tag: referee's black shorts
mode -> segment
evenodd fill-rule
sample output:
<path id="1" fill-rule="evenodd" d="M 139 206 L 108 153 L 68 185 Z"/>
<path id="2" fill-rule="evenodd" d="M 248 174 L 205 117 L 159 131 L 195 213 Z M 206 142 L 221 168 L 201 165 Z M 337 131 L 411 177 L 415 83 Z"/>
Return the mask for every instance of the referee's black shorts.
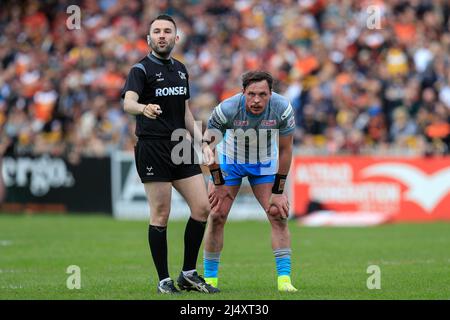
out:
<path id="1" fill-rule="evenodd" d="M 161 139 L 161 140 L 139 138 L 139 139 L 134 148 L 136 168 L 142 183 L 151 182 L 167 182 L 187 178 L 202 173 L 201 169 L 198 163 L 193 161 L 196 156 L 192 144 L 189 143 L 190 153 L 189 160 L 176 165 L 171 157 L 172 150 L 179 142 Z M 184 156 L 183 152 L 176 152 L 178 156 Z"/>

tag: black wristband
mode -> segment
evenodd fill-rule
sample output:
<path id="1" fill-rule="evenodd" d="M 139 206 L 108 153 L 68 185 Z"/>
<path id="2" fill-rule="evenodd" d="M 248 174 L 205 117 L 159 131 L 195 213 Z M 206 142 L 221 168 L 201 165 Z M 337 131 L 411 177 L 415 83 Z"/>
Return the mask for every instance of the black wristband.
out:
<path id="1" fill-rule="evenodd" d="M 216 168 L 218 169 L 210 169 L 211 177 L 212 175 L 213 183 L 216 185 L 224 185 L 225 183 L 225 181 L 223 177 L 222 172 L 220 168 Z"/>
<path id="2" fill-rule="evenodd" d="M 287 178 L 287 175 L 277 174 L 275 176 L 275 181 L 272 188 L 272 193 L 275 194 L 282 194 L 284 190 L 285 183 Z"/>

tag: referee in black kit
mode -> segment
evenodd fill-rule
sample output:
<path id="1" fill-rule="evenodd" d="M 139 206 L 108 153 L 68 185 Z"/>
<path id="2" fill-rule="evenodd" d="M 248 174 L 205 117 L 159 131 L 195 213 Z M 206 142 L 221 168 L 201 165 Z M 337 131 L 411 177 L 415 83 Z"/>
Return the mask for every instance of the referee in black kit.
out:
<path id="1" fill-rule="evenodd" d="M 175 21 L 169 15 L 160 15 L 150 23 L 150 29 L 147 39 L 151 52 L 131 68 L 122 92 L 125 111 L 136 116 L 136 134 L 138 141 L 135 147 L 135 158 L 137 170 L 144 187 L 150 207 L 150 222 L 148 232 L 148 239 L 153 260 L 159 277 L 157 292 L 170 294 L 179 293 L 169 275 L 167 252 L 167 226 L 171 205 L 171 194 L 172 186 L 183 196 L 191 211 L 191 215 L 187 223 L 184 236 L 184 260 L 182 271 L 177 280 L 178 287 L 183 290 L 194 290 L 207 293 L 215 293 L 219 290 L 209 285 L 196 272 L 197 259 L 210 209 L 206 187 L 199 165 L 192 163 L 175 165 L 171 158 L 171 151 L 178 142 L 171 141 L 171 133 L 177 129 L 187 129 L 193 137 L 195 131 L 201 135 L 201 128 L 195 126 L 193 117 L 188 104 L 190 98 L 188 76 L 186 68 L 182 63 L 171 57 L 171 52 L 179 38 Z"/>

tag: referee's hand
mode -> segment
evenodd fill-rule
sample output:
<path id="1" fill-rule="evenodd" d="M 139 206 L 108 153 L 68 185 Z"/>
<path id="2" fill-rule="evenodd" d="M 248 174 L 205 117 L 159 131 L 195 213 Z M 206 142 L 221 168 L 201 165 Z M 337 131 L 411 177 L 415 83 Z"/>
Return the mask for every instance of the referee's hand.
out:
<path id="1" fill-rule="evenodd" d="M 147 104 L 143 109 L 142 114 L 147 117 L 151 119 L 156 119 L 156 117 L 162 113 L 162 111 L 159 105 L 155 104 Z"/>
<path id="2" fill-rule="evenodd" d="M 209 166 L 213 164 L 214 164 L 214 153 L 209 146 L 205 142 L 202 147 L 203 163 L 204 165 Z"/>

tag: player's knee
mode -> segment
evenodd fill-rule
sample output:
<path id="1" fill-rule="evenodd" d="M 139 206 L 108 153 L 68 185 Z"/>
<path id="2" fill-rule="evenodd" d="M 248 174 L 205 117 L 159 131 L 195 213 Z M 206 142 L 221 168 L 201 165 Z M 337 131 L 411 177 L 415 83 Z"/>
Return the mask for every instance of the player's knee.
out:
<path id="1" fill-rule="evenodd" d="M 283 219 L 282 216 L 282 212 L 275 206 L 271 206 L 267 215 L 268 215 L 268 218 L 273 227 L 278 228 L 276 227 L 284 228 L 284 227 L 286 223 L 286 219 Z"/>
<path id="2" fill-rule="evenodd" d="M 210 212 L 209 219 L 213 226 L 222 226 L 225 224 L 227 217 L 227 213 L 223 211 L 219 210 L 213 210 Z"/>
<path id="3" fill-rule="evenodd" d="M 281 213 L 279 209 L 275 206 L 273 205 L 271 206 L 270 207 L 268 213 L 269 220 L 275 220 L 279 219 L 280 216 L 281 218 Z"/>

